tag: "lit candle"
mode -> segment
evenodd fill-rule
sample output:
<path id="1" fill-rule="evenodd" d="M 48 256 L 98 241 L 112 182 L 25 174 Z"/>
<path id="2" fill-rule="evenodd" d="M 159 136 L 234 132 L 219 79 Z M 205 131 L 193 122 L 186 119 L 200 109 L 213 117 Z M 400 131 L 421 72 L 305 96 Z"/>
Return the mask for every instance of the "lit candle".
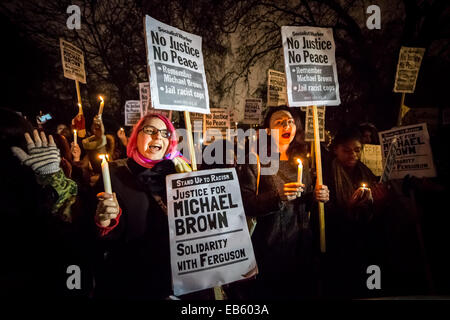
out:
<path id="1" fill-rule="evenodd" d="M 112 194 L 111 180 L 110 179 L 109 166 L 107 161 L 108 155 L 106 154 L 102 154 L 98 156 L 100 157 L 98 158 L 102 159 L 101 166 L 105 193 Z"/>
<path id="2" fill-rule="evenodd" d="M 303 167 L 302 163 L 300 159 L 297 159 L 298 165 L 298 170 L 297 183 L 302 183 L 302 175 Z"/>
<path id="3" fill-rule="evenodd" d="M 363 190 L 368 190 L 368 188 L 367 188 L 365 183 L 363 183 L 361 187 L 362 187 Z"/>
<path id="4" fill-rule="evenodd" d="M 74 129 L 74 145 L 77 145 L 77 131 L 78 130 Z"/>
<path id="5" fill-rule="evenodd" d="M 99 111 L 98 115 L 101 116 L 103 111 L 104 104 L 104 100 L 102 96 L 99 96 L 100 100 L 101 100 L 100 105 Z"/>

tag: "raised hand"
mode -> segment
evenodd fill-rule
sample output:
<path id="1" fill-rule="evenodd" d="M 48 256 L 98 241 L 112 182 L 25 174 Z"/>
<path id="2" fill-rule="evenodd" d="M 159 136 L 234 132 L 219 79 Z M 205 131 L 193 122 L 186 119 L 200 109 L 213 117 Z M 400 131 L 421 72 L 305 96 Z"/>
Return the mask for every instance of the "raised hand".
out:
<path id="1" fill-rule="evenodd" d="M 34 141 L 28 133 L 24 134 L 27 144 L 27 149 L 28 153 L 18 147 L 11 147 L 13 154 L 25 165 L 31 167 L 34 172 L 39 175 L 47 175 L 55 173 L 60 170 L 60 152 L 55 143 L 52 136 L 49 134 L 48 141 L 44 131 L 39 134 L 37 130 L 33 130 L 33 135 Z"/>

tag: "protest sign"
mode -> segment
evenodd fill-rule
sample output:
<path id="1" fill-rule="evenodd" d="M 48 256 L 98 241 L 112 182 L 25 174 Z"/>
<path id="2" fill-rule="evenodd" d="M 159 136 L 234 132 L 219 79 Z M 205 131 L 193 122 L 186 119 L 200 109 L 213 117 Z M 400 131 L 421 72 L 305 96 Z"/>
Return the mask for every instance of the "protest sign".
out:
<path id="1" fill-rule="evenodd" d="M 149 113 L 161 114 L 170 119 L 171 119 L 170 111 L 168 110 L 162 110 L 154 109 L 152 105 L 150 93 L 150 87 L 149 82 L 144 82 L 146 83 L 139 83 L 140 102 L 141 112 L 142 110 L 142 115 Z"/>
<path id="2" fill-rule="evenodd" d="M 125 104 L 125 126 L 133 126 L 138 122 L 141 117 L 140 108 L 140 101 L 138 100 L 127 100 Z"/>
<path id="3" fill-rule="evenodd" d="M 140 106 L 142 114 L 142 116 L 146 114 L 148 110 L 151 106 L 150 91 L 150 87 L 149 82 L 145 82 L 143 83 L 139 83 Z"/>
<path id="4" fill-rule="evenodd" d="M 306 109 L 305 126 L 305 141 L 314 141 L 313 113 L 312 108 L 312 107 L 307 107 Z M 325 111 L 326 107 L 324 106 L 319 106 L 317 107 L 318 115 L 319 131 L 320 137 L 320 141 L 325 141 Z"/>
<path id="5" fill-rule="evenodd" d="M 281 28 L 287 86 L 287 93 L 289 106 L 334 105 L 340 105 L 339 87 L 335 57 L 335 47 L 332 28 L 302 27 L 284 26 Z"/>
<path id="6" fill-rule="evenodd" d="M 398 144 L 397 145 L 398 140 L 398 136 L 394 136 L 387 140 L 386 141 L 386 147 L 387 151 L 385 154 L 385 158 L 383 170 L 380 178 L 380 182 L 386 182 L 390 179 L 392 171 L 394 170 L 397 152 Z"/>
<path id="7" fill-rule="evenodd" d="M 202 38 L 196 35 L 185 32 L 181 30 L 158 21 L 149 16 L 145 16 L 145 22 L 146 44 L 148 61 L 150 72 L 150 85 L 153 108 L 158 109 L 185 111 L 203 113 L 209 113 L 209 99 L 203 60 L 202 49 Z"/>
<path id="8" fill-rule="evenodd" d="M 269 107 L 274 106 L 287 105 L 286 84 L 286 78 L 284 73 L 274 70 L 268 69 L 268 77 L 267 100 L 267 106 Z"/>
<path id="9" fill-rule="evenodd" d="M 382 157 L 381 150 L 381 145 L 365 144 L 361 155 L 361 162 L 365 164 L 372 172 L 375 176 L 381 176 L 383 173 Z"/>
<path id="10" fill-rule="evenodd" d="M 203 117 L 204 115 L 200 113 L 191 113 L 190 116 L 191 123 L 193 131 L 194 132 L 199 132 L 203 133 Z"/>
<path id="11" fill-rule="evenodd" d="M 394 87 L 394 92 L 410 93 L 414 92 L 417 79 L 420 67 L 423 57 L 425 50 L 424 48 L 418 48 L 404 47 L 402 46 L 400 50 Z"/>
<path id="12" fill-rule="evenodd" d="M 392 138 L 397 137 L 397 144 L 395 150 L 395 164 L 390 177 L 392 179 L 401 179 L 408 174 L 418 177 L 435 177 L 436 173 L 429 141 L 429 136 L 426 123 L 395 128 L 390 130 L 379 132 L 380 141 L 382 149 L 383 164 L 385 163 L 388 156 Z"/>
<path id="13" fill-rule="evenodd" d="M 218 169 L 168 175 L 166 178 L 172 276 L 175 296 L 229 283 L 246 278 L 248 274 L 256 271 L 256 263 L 243 207 L 238 179 L 235 169 Z"/>
<path id="14" fill-rule="evenodd" d="M 64 77 L 69 79 L 78 81 L 82 83 L 86 84 L 86 77 L 84 63 L 84 58 L 82 50 L 68 42 L 60 38 L 60 46 L 62 62 L 62 65 L 64 73 Z"/>
<path id="15" fill-rule="evenodd" d="M 262 99 L 246 99 L 245 101 L 244 118 L 243 123 L 248 124 L 259 124 L 261 121 L 262 103 Z"/>
<path id="16" fill-rule="evenodd" d="M 229 110 L 226 108 L 210 108 L 211 113 L 206 115 L 205 123 L 206 127 L 205 137 L 203 143 L 207 145 L 213 142 L 213 136 L 215 140 L 220 137 L 227 140 L 227 133 L 230 129 Z"/>

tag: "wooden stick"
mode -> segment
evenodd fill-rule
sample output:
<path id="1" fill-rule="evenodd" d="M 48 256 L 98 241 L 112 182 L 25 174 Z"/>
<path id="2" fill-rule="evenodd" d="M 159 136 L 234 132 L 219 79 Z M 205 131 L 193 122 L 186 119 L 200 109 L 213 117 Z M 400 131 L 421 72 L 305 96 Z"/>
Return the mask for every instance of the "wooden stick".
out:
<path id="1" fill-rule="evenodd" d="M 78 80 L 75 80 L 76 86 L 77 96 L 78 102 L 81 106 L 82 104 L 81 96 L 80 89 L 80 88 Z"/>
<path id="2" fill-rule="evenodd" d="M 191 166 L 193 170 L 193 171 L 197 171 L 196 157 L 195 152 L 193 141 L 192 132 L 192 128 L 190 120 L 190 115 L 188 111 L 184 111 L 185 124 L 187 132 L 188 143 L 190 155 L 191 162 Z"/>
<path id="3" fill-rule="evenodd" d="M 320 135 L 319 130 L 318 115 L 317 106 L 312 106 L 313 112 L 314 139 L 315 148 L 316 170 L 316 188 L 323 184 L 322 173 L 321 155 L 320 142 Z M 326 252 L 325 224 L 324 205 L 323 201 L 318 203 L 319 213 L 320 240 L 320 249 L 322 253 Z"/>
<path id="4" fill-rule="evenodd" d="M 400 107 L 398 115 L 397 124 L 397 126 L 400 126 L 402 121 L 402 110 L 405 100 L 405 95 L 407 94 L 403 93 L 402 92 Z"/>

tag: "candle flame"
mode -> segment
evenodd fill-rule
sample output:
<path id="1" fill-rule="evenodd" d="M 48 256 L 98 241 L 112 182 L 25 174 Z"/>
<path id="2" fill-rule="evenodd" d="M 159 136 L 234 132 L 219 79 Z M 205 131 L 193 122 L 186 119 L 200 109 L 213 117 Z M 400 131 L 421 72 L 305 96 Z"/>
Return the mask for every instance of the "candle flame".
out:
<path id="1" fill-rule="evenodd" d="M 302 166 L 302 162 L 301 159 L 297 159 L 298 164 Z"/>
<path id="2" fill-rule="evenodd" d="M 104 99 L 100 94 L 99 98 L 103 103 L 104 101 Z"/>
<path id="3" fill-rule="evenodd" d="M 364 182 L 362 185 L 362 188 L 366 188 L 366 184 Z"/>
<path id="4" fill-rule="evenodd" d="M 77 132 L 77 130 L 76 129 L 73 130 L 74 132 L 75 135 Z"/>
<path id="5" fill-rule="evenodd" d="M 109 155 L 107 154 L 99 154 L 99 155 L 98 157 L 103 160 L 106 161 L 110 160 L 109 159 Z"/>

